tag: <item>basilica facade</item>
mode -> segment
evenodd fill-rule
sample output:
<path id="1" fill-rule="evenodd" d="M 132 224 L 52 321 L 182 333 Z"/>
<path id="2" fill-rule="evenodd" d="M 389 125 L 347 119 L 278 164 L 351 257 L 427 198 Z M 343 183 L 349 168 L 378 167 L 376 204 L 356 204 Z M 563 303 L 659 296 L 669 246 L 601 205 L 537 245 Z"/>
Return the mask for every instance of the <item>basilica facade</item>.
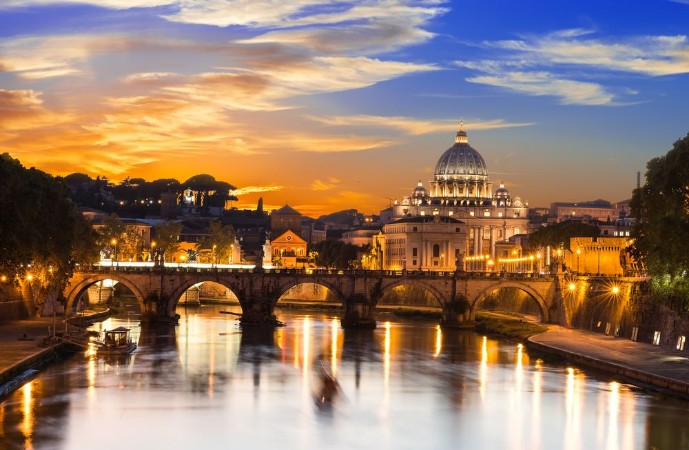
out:
<path id="1" fill-rule="evenodd" d="M 445 258 L 441 267 L 436 266 L 438 270 L 453 270 L 460 267 L 462 259 L 470 256 L 483 255 L 495 259 L 497 242 L 508 240 L 511 236 L 528 233 L 528 204 L 517 197 L 513 197 L 502 182 L 494 191 L 484 159 L 477 150 L 470 146 L 468 136 L 461 124 L 454 143 L 441 155 L 435 167 L 434 177 L 429 183 L 428 190 L 420 180 L 409 196 L 397 201 L 381 212 L 381 218 L 386 224 L 383 228 L 383 235 L 401 228 L 397 224 L 408 222 L 410 218 L 427 216 L 453 219 L 463 224 L 454 235 L 448 237 L 447 233 L 441 233 L 448 242 L 423 242 L 419 249 L 440 247 L 455 250 L 455 258 Z M 411 242 L 419 239 L 410 236 L 406 239 L 396 236 L 395 240 L 399 245 L 408 246 L 402 241 Z M 405 260 L 407 269 L 411 258 L 396 256 L 396 260 Z M 384 268 L 399 269 L 390 263 Z M 440 225 L 447 221 L 434 221 Z M 398 252 L 408 253 L 400 248 Z M 433 222 L 428 222 L 427 226 L 432 226 Z M 409 247 L 408 252 L 415 251 Z"/>

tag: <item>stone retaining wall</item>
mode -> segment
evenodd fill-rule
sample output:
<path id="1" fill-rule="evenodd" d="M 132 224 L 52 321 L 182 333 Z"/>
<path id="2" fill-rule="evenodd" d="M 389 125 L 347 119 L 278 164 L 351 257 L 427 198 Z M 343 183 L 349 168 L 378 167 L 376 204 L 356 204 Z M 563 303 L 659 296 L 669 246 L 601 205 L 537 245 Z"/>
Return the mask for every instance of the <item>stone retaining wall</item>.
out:
<path id="1" fill-rule="evenodd" d="M 684 382 L 661 376 L 652 374 L 595 358 L 578 354 L 559 348 L 527 340 L 527 348 L 546 353 L 558 355 L 568 362 L 579 365 L 604 371 L 611 374 L 626 378 L 638 384 L 652 387 L 662 391 L 671 391 L 680 397 L 689 399 L 689 383 Z"/>

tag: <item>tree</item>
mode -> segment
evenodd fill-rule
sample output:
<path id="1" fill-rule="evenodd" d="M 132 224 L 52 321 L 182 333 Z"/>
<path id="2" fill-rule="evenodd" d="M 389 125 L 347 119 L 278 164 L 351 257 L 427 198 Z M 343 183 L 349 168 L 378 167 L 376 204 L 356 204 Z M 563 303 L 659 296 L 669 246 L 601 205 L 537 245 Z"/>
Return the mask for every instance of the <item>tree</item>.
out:
<path id="1" fill-rule="evenodd" d="M 168 221 L 159 224 L 155 226 L 157 250 L 164 260 L 169 260 L 180 249 L 179 241 L 179 237 L 182 230 L 182 223 Z"/>
<path id="2" fill-rule="evenodd" d="M 210 223 L 208 235 L 203 237 L 197 245 L 197 249 L 200 261 L 198 262 L 216 263 L 220 261 L 228 262 L 232 251 L 232 246 L 234 243 L 236 234 L 234 229 L 230 224 L 224 225 L 218 221 L 214 221 Z"/>
<path id="3" fill-rule="evenodd" d="M 347 244 L 341 241 L 327 240 L 318 243 L 313 246 L 313 252 L 317 265 L 321 267 L 334 268 L 344 270 L 357 267 L 361 250 L 361 247 L 351 244 Z"/>
<path id="4" fill-rule="evenodd" d="M 69 197 L 69 190 L 62 179 L 55 178 L 35 168 L 27 169 L 6 153 L 0 156 L 0 237 L 0 273 L 19 284 L 28 281 L 36 303 L 36 313 L 41 311 L 41 304 L 47 296 L 57 296 L 70 278 L 76 264 L 87 264 L 97 261 L 96 235 L 81 214 L 76 211 Z"/>
<path id="5" fill-rule="evenodd" d="M 218 181 L 212 176 L 207 174 L 200 174 L 192 177 L 187 180 L 181 185 L 182 189 L 188 188 L 196 193 L 196 197 L 195 201 L 197 205 L 201 207 L 203 211 L 207 211 L 209 207 L 219 207 L 224 208 L 227 201 L 236 201 L 238 198 L 228 193 L 236 188 L 228 182 Z"/>
<path id="6" fill-rule="evenodd" d="M 553 248 L 562 248 L 570 250 L 570 239 L 573 237 L 596 237 L 600 235 L 600 230 L 597 226 L 579 222 L 562 222 L 560 223 L 551 225 L 540 229 L 536 231 L 529 236 L 529 246 L 533 248 L 539 248 L 549 246 Z"/>
<path id="7" fill-rule="evenodd" d="M 632 215 L 638 219 L 632 233 L 633 240 L 632 254 L 645 268 L 652 281 L 652 288 L 654 292 L 672 300 L 678 306 L 689 308 L 689 277 L 689 207 L 689 134 L 682 139 L 675 142 L 672 148 L 666 155 L 652 159 L 647 163 L 646 182 L 641 188 L 634 191 L 632 199 Z"/>

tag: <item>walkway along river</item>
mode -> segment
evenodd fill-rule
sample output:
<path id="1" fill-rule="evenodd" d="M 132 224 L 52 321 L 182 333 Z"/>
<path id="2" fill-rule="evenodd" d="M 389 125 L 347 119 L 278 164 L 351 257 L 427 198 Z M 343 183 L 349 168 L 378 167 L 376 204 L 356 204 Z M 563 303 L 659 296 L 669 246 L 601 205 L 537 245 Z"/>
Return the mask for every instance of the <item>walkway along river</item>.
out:
<path id="1" fill-rule="evenodd" d="M 218 313 L 223 307 L 179 310 L 181 324 L 163 329 L 140 328 L 138 318 L 107 320 L 94 328 L 132 327 L 140 347 L 131 357 L 108 359 L 80 354 L 51 366 L 0 404 L 0 448 L 73 449 L 96 447 L 100 449 L 143 448 L 187 449 L 192 448 L 371 448 L 384 449 L 449 448 L 582 449 L 689 448 L 689 418 L 687 402 L 639 389 L 603 375 L 539 359 L 516 342 L 489 338 L 469 331 L 443 331 L 433 322 L 380 320 L 377 330 L 342 331 L 336 318 L 323 313 L 281 312 L 278 317 L 288 325 L 270 332 L 242 331 L 230 316 Z M 316 376 L 322 363 L 337 379 L 342 390 L 332 408 L 320 409 L 313 404 Z"/>

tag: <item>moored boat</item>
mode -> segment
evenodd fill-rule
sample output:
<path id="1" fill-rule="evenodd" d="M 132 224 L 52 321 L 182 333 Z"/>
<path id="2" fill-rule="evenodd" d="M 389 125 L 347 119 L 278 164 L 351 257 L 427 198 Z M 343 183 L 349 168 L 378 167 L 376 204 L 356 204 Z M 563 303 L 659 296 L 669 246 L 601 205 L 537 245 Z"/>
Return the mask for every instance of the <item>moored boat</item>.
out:
<path id="1" fill-rule="evenodd" d="M 97 346 L 96 350 L 98 354 L 107 355 L 124 355 L 133 352 L 137 347 L 136 343 L 133 342 L 129 334 L 130 329 L 123 327 L 119 327 L 112 330 L 105 330 L 103 333 L 103 341 L 91 341 Z"/>

